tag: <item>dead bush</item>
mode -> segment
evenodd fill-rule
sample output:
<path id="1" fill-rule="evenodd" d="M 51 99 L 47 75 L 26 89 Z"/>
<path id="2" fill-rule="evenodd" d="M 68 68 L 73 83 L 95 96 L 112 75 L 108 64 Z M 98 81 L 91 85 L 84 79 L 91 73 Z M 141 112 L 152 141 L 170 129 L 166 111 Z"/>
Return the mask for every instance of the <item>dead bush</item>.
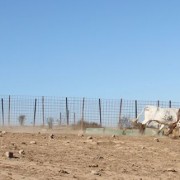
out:
<path id="1" fill-rule="evenodd" d="M 51 129 L 53 128 L 53 124 L 54 120 L 52 117 L 51 117 L 47 118 L 47 120 L 48 128 Z"/>
<path id="2" fill-rule="evenodd" d="M 126 117 L 123 116 L 123 118 L 122 116 L 118 123 L 118 128 L 123 129 L 123 128 L 130 129 L 132 128 L 132 126 L 130 118 Z"/>
<path id="3" fill-rule="evenodd" d="M 22 127 L 23 126 L 25 122 L 26 116 L 25 115 L 21 115 L 18 117 L 19 123 Z"/>

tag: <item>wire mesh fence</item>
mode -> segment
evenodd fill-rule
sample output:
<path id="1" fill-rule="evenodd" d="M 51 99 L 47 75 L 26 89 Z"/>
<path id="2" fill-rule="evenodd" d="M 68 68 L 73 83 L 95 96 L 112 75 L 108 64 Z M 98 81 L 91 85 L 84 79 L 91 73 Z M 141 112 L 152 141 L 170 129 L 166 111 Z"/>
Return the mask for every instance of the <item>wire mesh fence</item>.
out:
<path id="1" fill-rule="evenodd" d="M 62 126 L 70 126 L 75 125 L 81 122 L 95 123 L 101 127 L 131 127 L 131 119 L 135 118 L 142 110 L 145 106 L 150 105 L 162 107 L 176 108 L 180 107 L 180 102 L 162 101 L 139 101 L 135 100 L 113 99 L 101 99 L 65 97 L 56 97 L 34 96 L 15 96 L 5 95 L 1 97 L 0 122 L 0 126 L 39 126 L 47 126 L 50 121 L 53 125 Z"/>

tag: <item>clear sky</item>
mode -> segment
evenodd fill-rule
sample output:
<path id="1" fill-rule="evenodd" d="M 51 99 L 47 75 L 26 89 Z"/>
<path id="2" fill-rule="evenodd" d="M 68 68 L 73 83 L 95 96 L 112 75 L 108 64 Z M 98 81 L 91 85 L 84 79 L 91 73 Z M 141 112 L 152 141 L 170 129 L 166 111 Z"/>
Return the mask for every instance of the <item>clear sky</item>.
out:
<path id="1" fill-rule="evenodd" d="M 147 1 L 143 0 L 28 0 L 0 0 L 0 94 L 5 95 L 40 95 L 55 96 L 116 98 L 147 100 L 167 100 L 180 101 L 180 0 L 151 0 Z"/>

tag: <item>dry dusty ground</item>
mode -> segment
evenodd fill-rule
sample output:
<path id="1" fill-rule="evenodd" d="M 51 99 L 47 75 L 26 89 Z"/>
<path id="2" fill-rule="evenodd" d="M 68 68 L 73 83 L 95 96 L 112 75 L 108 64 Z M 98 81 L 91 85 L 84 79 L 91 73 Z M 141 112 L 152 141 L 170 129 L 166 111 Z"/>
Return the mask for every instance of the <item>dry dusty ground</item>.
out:
<path id="1" fill-rule="evenodd" d="M 49 139 L 49 131 L 45 132 L 41 130 L 41 133 L 35 132 L 28 133 L 18 132 L 10 132 L 8 131 L 0 136 L 0 180 L 7 180 L 14 179 L 18 180 L 25 179 L 32 180 L 36 179 L 40 180 L 65 179 L 77 179 L 81 180 L 86 179 L 115 179 L 135 179 L 140 180 L 153 179 L 175 179 L 180 180 L 180 139 L 173 139 L 166 137 L 159 137 L 159 142 L 155 141 L 153 135 L 152 137 L 140 136 L 135 137 L 121 136 L 115 138 L 106 136 L 92 136 L 94 139 L 88 139 L 86 134 L 84 137 L 77 136 L 78 133 L 71 133 L 67 132 L 61 133 L 54 133 L 54 139 Z M 5 156 L 5 151 L 12 151 L 16 157 L 9 159 Z M 24 150 L 25 154 L 21 156 L 18 152 L 22 149 Z M 30 141 L 36 141 L 36 144 L 30 144 Z"/>

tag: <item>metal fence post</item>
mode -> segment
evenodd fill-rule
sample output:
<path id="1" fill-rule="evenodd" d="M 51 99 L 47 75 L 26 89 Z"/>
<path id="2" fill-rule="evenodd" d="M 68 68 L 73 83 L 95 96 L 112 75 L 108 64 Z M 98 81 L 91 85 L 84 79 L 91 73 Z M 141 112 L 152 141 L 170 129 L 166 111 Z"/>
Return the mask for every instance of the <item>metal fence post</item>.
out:
<path id="1" fill-rule="evenodd" d="M 169 102 L 169 107 L 170 109 L 172 104 L 171 103 L 171 99 Z"/>
<path id="2" fill-rule="evenodd" d="M 135 100 L 135 118 L 137 118 L 137 100 Z"/>
<path id="3" fill-rule="evenodd" d="M 44 96 L 42 96 L 42 115 L 43 127 L 45 125 L 45 121 L 44 110 Z"/>
<path id="4" fill-rule="evenodd" d="M 9 98 L 8 109 L 8 124 L 10 127 L 10 112 L 11 104 L 10 106 L 11 102 L 11 99 L 9 94 Z"/>
<path id="5" fill-rule="evenodd" d="M 1 99 L 2 111 L 2 123 L 4 127 L 4 107 L 3 98 Z"/>
<path id="6" fill-rule="evenodd" d="M 82 112 L 81 125 L 81 130 L 83 130 L 84 126 L 84 112 L 85 102 L 85 98 L 83 98 L 82 108 Z"/>
<path id="7" fill-rule="evenodd" d="M 157 107 L 161 106 L 160 105 L 160 101 L 158 99 L 157 103 Z"/>
<path id="8" fill-rule="evenodd" d="M 59 119 L 60 117 L 60 122 L 59 122 L 61 126 L 62 122 L 62 115 L 60 111 L 60 115 Z"/>
<path id="9" fill-rule="evenodd" d="M 76 115 L 74 111 L 74 126 L 76 122 Z"/>
<path id="10" fill-rule="evenodd" d="M 37 103 L 37 99 L 35 99 L 34 110 L 34 119 L 33 126 L 35 126 L 36 122 L 36 109 Z"/>
<path id="11" fill-rule="evenodd" d="M 67 125 L 69 125 L 69 115 L 68 104 L 68 100 L 66 96 L 66 115 Z"/>
<path id="12" fill-rule="evenodd" d="M 122 99 L 120 99 L 120 104 L 119 117 L 119 126 L 121 129 L 122 125 L 121 119 L 122 111 Z"/>
<path id="13" fill-rule="evenodd" d="M 101 112 L 102 114 L 101 109 L 101 99 L 99 97 L 99 110 L 100 122 L 100 126 L 102 126 L 102 115 Z"/>

